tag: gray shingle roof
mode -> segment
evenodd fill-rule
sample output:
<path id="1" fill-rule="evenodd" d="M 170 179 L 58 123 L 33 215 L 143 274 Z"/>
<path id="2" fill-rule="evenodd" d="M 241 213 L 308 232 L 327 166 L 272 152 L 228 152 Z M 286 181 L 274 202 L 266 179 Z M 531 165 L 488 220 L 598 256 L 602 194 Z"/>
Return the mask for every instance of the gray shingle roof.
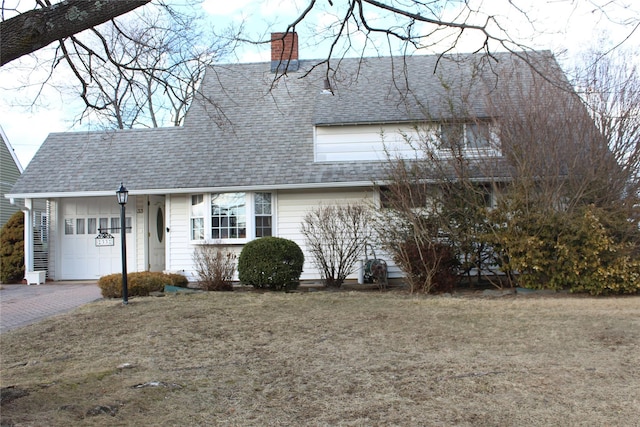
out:
<path id="1" fill-rule="evenodd" d="M 338 69 L 331 83 L 334 95 L 323 93 L 325 75 L 322 69 L 313 70 L 307 77 L 300 78 L 316 61 L 300 61 L 300 70 L 275 82 L 268 63 L 221 65 L 209 69 L 201 86 L 200 95 L 190 108 L 183 127 L 116 131 L 53 133 L 48 137 L 12 190 L 12 194 L 47 194 L 77 192 L 113 192 L 122 181 L 131 191 L 164 190 L 175 192 L 181 189 L 268 186 L 273 188 L 334 183 L 365 182 L 380 178 L 381 168 L 370 162 L 314 163 L 313 139 L 314 125 L 332 125 L 356 123 L 402 122 L 447 117 L 458 114 L 484 116 L 484 96 L 496 83 L 496 67 L 523 67 L 524 63 L 507 54 L 498 54 L 496 63 L 478 55 L 464 57 L 464 62 L 449 57 L 423 56 L 388 58 L 344 59 L 333 64 Z M 445 101 L 453 99 L 448 91 L 463 90 L 468 97 L 467 112 L 461 113 Z M 535 58 L 556 63 L 549 54 L 536 54 Z M 480 62 L 492 66 L 479 67 Z"/>

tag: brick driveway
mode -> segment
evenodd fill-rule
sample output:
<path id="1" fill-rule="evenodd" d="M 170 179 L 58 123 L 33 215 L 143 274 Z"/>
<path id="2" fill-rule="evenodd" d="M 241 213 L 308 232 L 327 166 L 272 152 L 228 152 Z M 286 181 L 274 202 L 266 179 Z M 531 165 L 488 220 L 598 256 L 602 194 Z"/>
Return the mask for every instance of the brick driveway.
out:
<path id="1" fill-rule="evenodd" d="M 52 316 L 67 312 L 81 305 L 100 299 L 101 294 L 96 282 L 57 282 L 40 285 L 1 285 L 0 294 L 0 333 L 31 324 Z"/>

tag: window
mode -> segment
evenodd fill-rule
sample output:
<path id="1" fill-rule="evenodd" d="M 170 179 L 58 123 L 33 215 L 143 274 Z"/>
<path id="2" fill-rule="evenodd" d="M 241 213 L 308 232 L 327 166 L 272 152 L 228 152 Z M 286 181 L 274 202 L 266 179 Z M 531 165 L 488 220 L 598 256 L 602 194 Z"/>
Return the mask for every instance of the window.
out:
<path id="1" fill-rule="evenodd" d="M 444 123 L 440 125 L 440 149 L 467 150 L 487 150 L 491 148 L 492 135 L 489 122 L 478 122 L 476 123 Z"/>
<path id="2" fill-rule="evenodd" d="M 235 239 L 246 238 L 246 214 L 245 193 L 219 193 L 211 195 L 211 236 L 213 240 L 222 239 Z"/>
<path id="3" fill-rule="evenodd" d="M 158 241 L 161 242 L 163 241 L 164 233 L 164 217 L 163 212 L 161 207 L 158 207 L 156 217 L 156 233 Z"/>
<path id="4" fill-rule="evenodd" d="M 87 222 L 88 230 L 88 234 L 97 234 L 97 225 L 96 218 L 88 218 Z"/>
<path id="5" fill-rule="evenodd" d="M 255 193 L 255 238 L 272 236 L 271 207 L 271 193 Z"/>
<path id="6" fill-rule="evenodd" d="M 111 219 L 110 232 L 112 234 L 119 234 L 120 232 L 120 218 L 116 217 L 112 217 Z"/>
<path id="7" fill-rule="evenodd" d="M 74 223 L 73 219 L 65 219 L 65 235 L 73 235 L 74 233 Z"/>
<path id="8" fill-rule="evenodd" d="M 204 197 L 203 193 L 198 195 L 191 195 L 191 209 L 190 213 L 191 219 L 191 240 L 204 240 L 205 236 L 204 219 Z"/>
<path id="9" fill-rule="evenodd" d="M 491 148 L 491 138 L 489 124 L 487 123 L 472 123 L 468 124 L 465 124 L 466 142 L 467 148 L 482 149 L 487 149 Z"/>
<path id="10" fill-rule="evenodd" d="M 402 186 L 383 186 L 379 188 L 380 204 L 381 208 L 396 208 L 403 206 L 414 208 L 423 208 L 431 205 L 432 201 L 436 194 L 436 187 L 430 184 L 413 184 L 408 187 Z"/>
<path id="11" fill-rule="evenodd" d="M 107 218 L 99 218 L 99 232 L 102 233 L 108 233 L 109 231 L 109 219 Z"/>
<path id="12" fill-rule="evenodd" d="M 241 243 L 251 239 L 273 235 L 273 194 L 268 192 L 236 192 L 230 193 L 197 194 L 191 196 L 190 235 L 192 241 L 221 240 Z"/>
<path id="13" fill-rule="evenodd" d="M 83 218 L 79 218 L 77 219 L 76 220 L 76 233 L 79 234 L 85 234 L 85 219 Z"/>
<path id="14" fill-rule="evenodd" d="M 443 194 L 444 200 L 456 200 L 460 203 L 464 203 L 464 206 L 466 206 L 493 208 L 493 185 L 489 183 L 477 183 L 472 186 L 464 185 L 452 185 L 445 189 Z"/>
<path id="15" fill-rule="evenodd" d="M 442 205 L 452 201 L 455 203 L 462 203 L 466 206 L 482 206 L 490 208 L 493 207 L 493 185 L 488 183 L 474 183 L 472 187 L 465 185 L 453 183 L 447 183 L 443 182 L 442 185 L 435 184 L 415 185 L 408 187 L 402 187 L 398 189 L 388 186 L 383 186 L 379 188 L 380 207 L 400 210 L 408 208 L 416 212 L 421 209 L 427 209 L 420 212 L 428 212 Z"/>

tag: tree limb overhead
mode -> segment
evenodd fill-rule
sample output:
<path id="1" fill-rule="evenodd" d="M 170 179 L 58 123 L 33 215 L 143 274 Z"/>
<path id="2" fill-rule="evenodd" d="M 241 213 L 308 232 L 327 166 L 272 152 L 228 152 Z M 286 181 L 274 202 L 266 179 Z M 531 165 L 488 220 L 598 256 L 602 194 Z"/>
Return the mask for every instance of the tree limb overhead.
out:
<path id="1" fill-rule="evenodd" d="M 45 8 L 28 11 L 0 23 L 0 67 L 19 57 L 33 52 L 53 42 L 70 36 L 103 23 L 146 4 L 152 0 L 98 0 L 94 1 L 74 0 L 66 0 Z"/>

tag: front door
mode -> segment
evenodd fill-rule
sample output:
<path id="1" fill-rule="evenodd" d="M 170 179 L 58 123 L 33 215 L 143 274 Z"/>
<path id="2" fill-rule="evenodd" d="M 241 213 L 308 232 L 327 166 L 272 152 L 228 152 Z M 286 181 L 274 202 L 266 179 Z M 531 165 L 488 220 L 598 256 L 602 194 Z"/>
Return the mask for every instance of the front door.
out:
<path id="1" fill-rule="evenodd" d="M 148 221 L 149 227 L 147 235 L 148 241 L 148 267 L 149 271 L 161 271 L 165 270 L 165 243 L 166 239 L 165 204 L 165 196 L 149 196 L 148 211 Z"/>

